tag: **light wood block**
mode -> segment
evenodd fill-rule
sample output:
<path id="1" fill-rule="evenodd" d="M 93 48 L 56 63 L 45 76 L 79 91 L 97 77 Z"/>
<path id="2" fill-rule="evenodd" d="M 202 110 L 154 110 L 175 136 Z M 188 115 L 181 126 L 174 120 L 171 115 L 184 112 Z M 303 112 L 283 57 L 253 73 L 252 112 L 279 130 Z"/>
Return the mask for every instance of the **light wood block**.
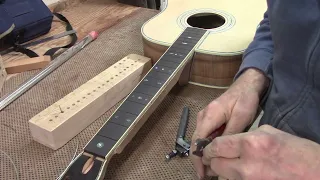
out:
<path id="1" fill-rule="evenodd" d="M 5 67 L 8 74 L 12 74 L 19 73 L 23 72 L 37 69 L 41 69 L 45 67 L 50 63 L 51 59 L 51 57 L 49 56 L 40 56 L 38 57 L 23 59 L 15 61 L 11 61 L 5 64 Z"/>
<path id="2" fill-rule="evenodd" d="M 55 150 L 61 147 L 74 137 L 103 114 L 117 103 L 124 98 L 137 86 L 140 81 L 151 68 L 152 66 L 150 58 L 134 54 L 130 54 L 107 69 L 78 88 L 44 110 L 29 120 L 29 126 L 31 134 L 34 140 L 42 144 Z"/>
<path id="3" fill-rule="evenodd" d="M 0 56 L 0 93 L 1 91 L 3 86 L 6 80 L 7 74 L 3 63 L 1 55 Z"/>

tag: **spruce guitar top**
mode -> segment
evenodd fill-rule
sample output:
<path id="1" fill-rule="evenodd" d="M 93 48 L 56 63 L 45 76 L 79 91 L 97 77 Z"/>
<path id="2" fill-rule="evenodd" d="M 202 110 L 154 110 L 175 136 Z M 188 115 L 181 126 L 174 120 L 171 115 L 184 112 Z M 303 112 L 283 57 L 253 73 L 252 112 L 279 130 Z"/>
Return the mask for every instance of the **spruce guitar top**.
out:
<path id="1" fill-rule="evenodd" d="M 267 4 L 265 0 L 167 0 L 167 5 L 163 11 L 144 24 L 141 30 L 143 38 L 144 52 L 146 57 L 150 57 L 154 64 L 169 46 L 170 47 L 178 35 L 187 27 L 199 27 L 207 30 L 209 33 L 206 39 L 195 50 L 195 54 L 190 74 L 190 83 L 198 85 L 202 85 L 214 87 L 227 87 L 233 82 L 233 78 L 238 70 L 242 60 L 242 54 L 252 40 L 254 36 L 256 29 L 263 18 L 263 14 L 267 9 Z"/>
<path id="2" fill-rule="evenodd" d="M 177 0 L 173 1 L 169 0 L 167 8 L 149 21 L 145 23 L 141 30 L 143 36 L 145 56 L 152 58 L 153 62 L 153 66 L 150 70 L 99 130 L 86 145 L 83 150 L 70 164 L 60 176 L 58 179 L 63 180 L 102 180 L 105 175 L 108 162 L 114 154 L 119 154 L 130 141 L 172 88 L 178 82 L 184 83 L 190 79 L 194 82 L 213 86 L 228 86 L 231 82 L 241 62 L 241 55 L 253 38 L 256 29 L 263 16 L 263 14 L 266 9 L 266 2 L 262 0 L 245 0 L 241 1 L 229 0 Z M 218 23 L 209 27 L 197 24 L 198 13 L 202 16 L 214 17 L 213 22 Z M 248 11 L 245 7 L 254 7 Z"/>

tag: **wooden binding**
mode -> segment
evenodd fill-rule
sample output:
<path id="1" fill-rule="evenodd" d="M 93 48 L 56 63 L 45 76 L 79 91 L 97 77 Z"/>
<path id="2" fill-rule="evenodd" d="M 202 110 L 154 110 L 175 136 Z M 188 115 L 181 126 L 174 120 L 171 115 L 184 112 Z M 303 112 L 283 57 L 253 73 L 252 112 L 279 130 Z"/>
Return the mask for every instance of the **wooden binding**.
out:
<path id="1" fill-rule="evenodd" d="M 150 69 L 151 67 L 151 62 L 150 58 L 134 54 L 130 54 L 93 78 L 66 96 L 39 113 L 29 120 L 29 126 L 31 134 L 34 140 L 42 144 L 55 150 L 61 147 L 113 106 L 128 95 Z"/>
<path id="2" fill-rule="evenodd" d="M 7 75 L 4 65 L 2 59 L 1 54 L 0 57 L 0 93 L 1 91 L 4 83 L 5 83 Z"/>
<path id="3" fill-rule="evenodd" d="M 189 27 L 185 29 L 146 75 L 134 89 L 125 100 L 98 131 L 86 145 L 82 153 L 79 154 L 70 164 L 58 179 L 69 180 L 82 180 L 86 179 L 99 180 L 103 180 L 106 170 L 107 164 L 114 154 L 121 153 L 124 148 L 131 140 L 145 122 L 158 106 L 173 87 L 179 80 L 182 73 L 188 62 L 192 59 L 195 47 L 207 36 L 207 31 L 202 29 L 194 28 Z M 81 173 L 85 164 L 91 157 L 95 158 L 91 169 L 85 174 Z"/>

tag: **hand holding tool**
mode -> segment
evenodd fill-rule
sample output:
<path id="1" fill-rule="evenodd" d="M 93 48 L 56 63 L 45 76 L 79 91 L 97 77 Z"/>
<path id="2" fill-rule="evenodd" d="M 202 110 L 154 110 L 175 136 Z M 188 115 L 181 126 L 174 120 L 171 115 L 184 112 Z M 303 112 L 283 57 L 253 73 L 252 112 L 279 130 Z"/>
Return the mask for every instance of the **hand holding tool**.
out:
<path id="1" fill-rule="evenodd" d="M 224 124 L 216 130 L 212 133 L 211 133 L 209 137 L 202 139 L 197 139 L 195 143 L 196 147 L 197 147 L 195 151 L 193 151 L 193 154 L 197 156 L 202 157 L 203 155 L 203 150 L 208 144 L 212 142 L 213 139 L 219 136 L 224 132 L 226 125 Z"/>

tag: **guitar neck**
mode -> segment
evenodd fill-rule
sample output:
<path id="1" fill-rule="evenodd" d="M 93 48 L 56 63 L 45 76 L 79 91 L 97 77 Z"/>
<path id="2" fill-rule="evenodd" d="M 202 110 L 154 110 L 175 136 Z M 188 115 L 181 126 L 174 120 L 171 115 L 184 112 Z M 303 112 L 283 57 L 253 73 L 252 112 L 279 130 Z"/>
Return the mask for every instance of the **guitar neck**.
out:
<path id="1" fill-rule="evenodd" d="M 194 52 L 194 50 L 198 43 L 201 42 L 207 33 L 206 30 L 195 28 L 187 27 L 160 58 L 146 75 L 111 116 L 86 145 L 83 151 L 67 168 L 60 178 L 67 180 L 78 180 L 91 179 L 89 180 L 103 179 L 108 161 L 111 159 L 112 155 L 121 153 L 124 148 L 131 140 L 145 122 L 158 106 L 173 87 L 177 83 L 184 68 L 188 61 L 192 59 Z"/>

